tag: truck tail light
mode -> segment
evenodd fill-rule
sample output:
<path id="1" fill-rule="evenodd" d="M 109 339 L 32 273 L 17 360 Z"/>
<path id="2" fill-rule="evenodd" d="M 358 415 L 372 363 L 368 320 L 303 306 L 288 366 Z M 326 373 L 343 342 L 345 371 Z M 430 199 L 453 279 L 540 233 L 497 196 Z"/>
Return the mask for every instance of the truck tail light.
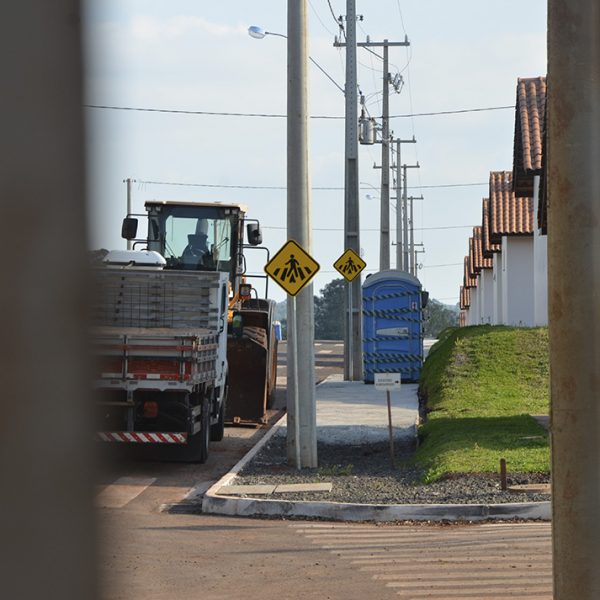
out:
<path id="1" fill-rule="evenodd" d="M 149 419 L 156 419 L 158 415 L 158 403 L 155 401 L 145 401 L 143 407 L 143 417 Z"/>

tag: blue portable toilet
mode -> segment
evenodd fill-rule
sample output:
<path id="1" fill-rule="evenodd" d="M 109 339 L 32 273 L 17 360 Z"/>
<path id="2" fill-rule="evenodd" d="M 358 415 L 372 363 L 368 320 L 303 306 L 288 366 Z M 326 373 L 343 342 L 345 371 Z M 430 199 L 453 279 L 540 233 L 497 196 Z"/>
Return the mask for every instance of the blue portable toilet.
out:
<path id="1" fill-rule="evenodd" d="M 365 383 L 374 383 L 374 373 L 401 373 L 402 381 L 418 382 L 423 362 L 422 289 L 420 280 L 406 272 L 398 270 L 385 270 L 368 276 L 363 283 L 363 345 L 364 379 Z"/>

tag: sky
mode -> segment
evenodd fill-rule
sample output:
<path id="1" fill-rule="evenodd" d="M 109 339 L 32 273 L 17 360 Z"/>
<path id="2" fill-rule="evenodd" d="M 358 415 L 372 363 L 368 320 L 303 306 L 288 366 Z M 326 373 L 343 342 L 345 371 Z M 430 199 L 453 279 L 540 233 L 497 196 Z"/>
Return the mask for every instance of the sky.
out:
<path id="1" fill-rule="evenodd" d="M 133 212 L 143 213 L 146 199 L 230 202 L 248 205 L 248 217 L 260 220 L 264 243 L 273 255 L 286 240 L 286 111 L 286 40 L 272 35 L 257 41 L 246 33 L 251 24 L 274 33 L 287 33 L 287 2 L 272 0 L 228 0 L 218 3 L 194 0 L 87 0 L 85 17 L 86 105 L 184 110 L 207 113 L 269 114 L 273 117 L 164 113 L 86 108 L 90 248 L 125 248 L 119 227 L 126 211 L 126 178 L 133 178 Z M 546 74 L 546 0 L 456 0 L 356 0 L 358 41 L 402 41 L 407 35 L 411 46 L 389 49 L 390 73 L 400 72 L 405 82 L 400 93 L 390 95 L 390 116 L 515 105 L 517 77 L 534 77 Z M 408 171 L 409 192 L 425 199 L 415 203 L 415 241 L 423 245 L 418 276 L 432 297 L 448 304 L 456 304 L 471 227 L 481 223 L 481 199 L 486 196 L 490 170 L 512 170 L 514 108 L 447 115 L 395 117 L 389 122 L 395 137 L 418 139 L 416 144 L 403 144 L 403 162 L 421 165 Z M 314 280 L 315 294 L 338 275 L 331 266 L 344 251 L 344 119 L 311 118 L 309 134 L 313 243 L 311 254 L 322 267 Z M 369 273 L 379 270 L 379 195 L 381 146 L 359 146 L 361 252 Z M 332 46 L 339 29 L 334 18 L 347 12 L 345 0 L 308 0 L 310 56 L 343 88 L 345 75 L 345 50 Z M 310 115 L 344 117 L 344 95 L 315 66 L 309 67 Z M 358 82 L 372 117 L 381 115 L 382 60 L 359 48 Z M 261 273 L 265 255 L 252 253 L 249 270 Z M 271 283 L 268 296 L 281 301 L 286 293 Z M 392 205 L 390 220 L 395 244 L 395 211 Z M 389 252 L 395 265 L 395 246 Z"/>

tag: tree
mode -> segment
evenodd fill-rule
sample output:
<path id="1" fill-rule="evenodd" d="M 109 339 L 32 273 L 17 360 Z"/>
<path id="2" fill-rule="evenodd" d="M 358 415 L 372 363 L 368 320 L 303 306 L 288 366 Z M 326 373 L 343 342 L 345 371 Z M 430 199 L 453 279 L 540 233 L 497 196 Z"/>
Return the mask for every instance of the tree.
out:
<path id="1" fill-rule="evenodd" d="M 324 287 L 320 292 L 321 296 L 315 296 L 314 301 L 314 305 L 315 339 L 334 340 L 339 340 L 343 339 L 344 331 L 344 304 L 346 285 L 345 280 L 340 278 L 333 280 Z"/>
<path id="2" fill-rule="evenodd" d="M 458 325 L 458 311 L 456 307 L 446 305 L 434 299 L 430 299 L 426 307 L 423 312 L 424 335 L 427 337 L 437 338 L 440 332 L 449 327 L 454 327 Z"/>

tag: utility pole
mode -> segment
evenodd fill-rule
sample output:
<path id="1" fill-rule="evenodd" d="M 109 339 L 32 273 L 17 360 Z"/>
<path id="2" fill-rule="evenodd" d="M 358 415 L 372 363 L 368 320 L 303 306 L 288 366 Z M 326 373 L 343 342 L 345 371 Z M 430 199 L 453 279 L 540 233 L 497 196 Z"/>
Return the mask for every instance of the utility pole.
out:
<path id="1" fill-rule="evenodd" d="M 417 197 L 411 195 L 408 199 L 410 203 L 410 215 L 409 219 L 410 229 L 410 237 L 409 241 L 410 247 L 410 274 L 416 277 L 416 253 L 414 239 L 414 215 L 413 204 L 415 200 L 423 200 L 423 196 Z"/>
<path id="2" fill-rule="evenodd" d="M 555 600 L 597 600 L 600 596 L 600 520 L 597 515 L 600 504 L 600 378 L 598 374 L 598 358 L 600 354 L 600 319 L 594 303 L 600 294 L 600 215 L 598 167 L 600 152 L 600 121 L 597 116 L 600 103 L 600 10 L 597 0 L 548 0 L 548 68 L 546 177 L 550 211 L 548 215 L 548 281 L 551 394 L 553 575 Z"/>
<path id="3" fill-rule="evenodd" d="M 381 175 L 380 214 L 380 270 L 386 270 L 390 268 L 390 193 L 389 178 L 390 156 L 389 111 L 389 81 L 390 77 L 388 65 L 388 39 L 383 41 L 383 64 L 382 133 L 381 146 L 382 144 Z"/>
<path id="4" fill-rule="evenodd" d="M 128 178 L 122 181 L 127 184 L 127 216 L 131 215 L 132 211 L 132 188 L 131 184 L 136 181 L 130 178 Z M 133 241 L 128 239 L 127 242 L 127 249 L 131 251 L 132 247 Z"/>
<path id="5" fill-rule="evenodd" d="M 408 217 L 407 169 L 412 168 L 420 168 L 418 163 L 415 165 L 402 164 L 403 180 L 403 196 L 402 201 L 403 223 L 403 270 L 409 272 L 410 266 L 410 253 L 409 240 Z"/>
<path id="6" fill-rule="evenodd" d="M 404 250 L 403 233 L 404 229 L 403 222 L 403 209 L 402 205 L 403 193 L 401 190 L 401 172 L 400 168 L 401 162 L 401 144 L 406 143 L 417 143 L 414 135 L 413 138 L 408 140 L 403 140 L 399 138 L 395 140 L 396 144 L 396 203 L 396 269 L 401 270 L 406 270 L 409 268 L 404 263 Z"/>
<path id="7" fill-rule="evenodd" d="M 383 47 L 385 43 L 367 41 L 356 43 L 356 17 L 355 0 L 347 0 L 346 31 L 346 42 L 342 42 L 335 38 L 334 47 L 346 47 L 346 152 L 345 195 L 345 239 L 347 248 L 351 248 L 360 254 L 358 203 L 358 134 L 356 52 L 356 47 Z M 361 350 L 362 336 L 361 308 L 362 304 L 361 289 L 361 277 L 353 279 L 351 298 L 352 306 L 347 305 L 347 312 L 352 308 L 352 330 L 345 335 L 345 379 L 358 380 L 362 378 L 362 354 Z M 410 46 L 406 36 L 404 42 L 385 42 L 386 46 Z M 388 247 L 389 245 L 389 193 L 388 195 Z"/>
<path id="8" fill-rule="evenodd" d="M 359 189 L 358 164 L 358 112 L 357 89 L 356 44 L 356 13 L 355 0 L 346 0 L 346 42 L 343 43 L 336 39 L 333 46 L 346 47 L 345 115 L 345 182 L 344 205 L 344 233 L 345 249 L 350 248 L 360 255 L 360 229 L 358 193 Z M 361 277 L 359 276 L 349 283 L 350 289 L 346 302 L 345 311 L 347 316 L 344 339 L 344 380 L 360 380 L 362 376 L 362 328 L 360 307 L 362 306 Z"/>
<path id="9" fill-rule="evenodd" d="M 287 229 L 288 239 L 295 239 L 307 252 L 311 253 L 311 216 L 308 148 L 307 21 L 306 0 L 288 0 L 288 78 L 287 101 Z M 288 413 L 287 446 L 288 460 L 299 468 L 317 468 L 314 344 L 313 288 L 310 284 L 299 293 L 294 302 L 288 302 L 288 323 L 296 323 L 296 331 L 290 331 L 289 335 L 295 336 L 295 343 L 288 343 L 287 369 L 287 409 Z M 295 430 L 299 432 L 300 442 L 300 464 L 297 464 Z M 298 414 L 294 411 L 294 406 L 298 406 Z"/>

